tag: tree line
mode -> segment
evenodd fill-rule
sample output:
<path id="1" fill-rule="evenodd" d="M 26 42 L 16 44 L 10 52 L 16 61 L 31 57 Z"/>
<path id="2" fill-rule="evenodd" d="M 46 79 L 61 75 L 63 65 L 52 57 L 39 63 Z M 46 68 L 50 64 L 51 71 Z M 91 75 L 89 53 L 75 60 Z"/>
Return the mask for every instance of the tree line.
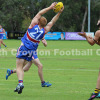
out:
<path id="1" fill-rule="evenodd" d="M 55 31 L 74 32 L 78 32 L 82 30 L 82 24 L 84 27 L 84 31 L 88 31 L 88 14 L 86 14 L 87 9 L 88 5 L 88 0 L 0 0 L 0 24 L 4 27 L 6 31 L 11 31 L 11 32 L 15 31 L 19 31 L 24 32 L 26 31 L 33 17 L 42 9 L 48 7 L 51 3 L 57 1 L 55 2 L 60 2 L 60 1 L 64 3 L 65 8 L 59 19 L 56 24 L 55 24 L 51 30 L 51 31 Z M 97 29 L 96 23 L 100 17 L 100 0 L 91 0 L 91 32 L 95 32 Z M 51 10 L 52 11 L 50 11 L 44 15 L 47 18 L 48 22 L 49 22 L 56 13 Z M 84 20 L 84 16 L 86 13 L 85 19 L 86 20 Z M 82 22 L 84 21 L 84 23 Z"/>

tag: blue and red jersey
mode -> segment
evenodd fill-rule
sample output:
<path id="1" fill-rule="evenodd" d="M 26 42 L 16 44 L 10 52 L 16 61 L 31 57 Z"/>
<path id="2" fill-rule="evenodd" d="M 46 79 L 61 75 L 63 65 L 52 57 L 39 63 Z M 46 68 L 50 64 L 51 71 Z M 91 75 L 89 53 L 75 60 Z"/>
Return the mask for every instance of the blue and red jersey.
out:
<path id="1" fill-rule="evenodd" d="M 4 35 L 3 29 L 2 27 L 0 30 L 0 39 L 3 39 L 3 33 Z"/>
<path id="2" fill-rule="evenodd" d="M 3 28 L 0 29 L 0 34 L 1 34 L 5 33 L 3 32 Z"/>
<path id="3" fill-rule="evenodd" d="M 29 49 L 36 50 L 38 47 L 40 40 L 44 37 L 45 33 L 45 29 L 44 28 L 40 29 L 39 25 L 36 25 L 32 28 L 28 28 L 28 29 L 24 36 L 21 40 L 25 47 Z"/>

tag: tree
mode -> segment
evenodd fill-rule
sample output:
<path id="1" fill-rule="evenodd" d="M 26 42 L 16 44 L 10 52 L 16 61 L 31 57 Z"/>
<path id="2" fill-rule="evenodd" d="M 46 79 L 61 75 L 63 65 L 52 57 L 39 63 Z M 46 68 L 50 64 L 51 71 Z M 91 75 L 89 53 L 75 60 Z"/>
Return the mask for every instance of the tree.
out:
<path id="1" fill-rule="evenodd" d="M 55 2 L 55 0 L 1 0 L 0 3 L 0 24 L 8 31 L 26 31 L 28 26 L 35 15 L 42 9 L 47 7 L 53 2 Z M 52 31 L 70 31 L 74 32 L 77 31 L 81 31 L 83 19 L 84 19 L 84 13 L 86 12 L 86 8 L 88 5 L 88 0 L 57 0 L 57 2 L 63 2 L 65 8 L 59 19 L 56 23 L 51 30 Z M 97 29 L 96 27 L 96 23 L 97 21 L 100 17 L 100 13 L 99 8 L 100 10 L 100 1 L 98 0 L 92 0 L 91 3 L 91 31 L 95 31 Z M 56 13 L 52 10 L 50 11 L 44 15 L 47 18 L 48 22 L 49 22 Z M 86 23 L 84 29 L 86 32 L 88 28 L 88 20 L 86 16 L 86 21 L 83 21 Z"/>

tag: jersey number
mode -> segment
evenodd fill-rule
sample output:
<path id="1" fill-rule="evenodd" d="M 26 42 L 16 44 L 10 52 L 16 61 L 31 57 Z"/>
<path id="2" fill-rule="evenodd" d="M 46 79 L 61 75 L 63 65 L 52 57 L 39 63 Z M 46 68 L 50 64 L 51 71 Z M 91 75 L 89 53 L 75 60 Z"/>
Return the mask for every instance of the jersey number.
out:
<path id="1" fill-rule="evenodd" d="M 43 33 L 43 31 L 39 31 L 38 28 L 35 28 L 36 32 L 32 32 L 31 31 L 30 36 L 34 38 L 35 37 L 35 39 L 39 39 L 39 38 Z M 38 32 L 39 33 L 41 33 L 39 35 L 35 36 Z"/>

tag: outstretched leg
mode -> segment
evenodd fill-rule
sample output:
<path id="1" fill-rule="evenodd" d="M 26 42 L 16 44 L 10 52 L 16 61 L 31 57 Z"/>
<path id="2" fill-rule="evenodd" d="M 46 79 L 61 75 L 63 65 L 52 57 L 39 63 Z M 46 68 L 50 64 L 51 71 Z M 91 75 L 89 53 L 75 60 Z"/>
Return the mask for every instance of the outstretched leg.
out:
<path id="1" fill-rule="evenodd" d="M 2 44 L 6 47 L 7 47 L 3 41 L 2 39 L 1 44 Z"/>
<path id="2" fill-rule="evenodd" d="M 24 72 L 28 71 L 30 68 L 32 64 L 32 61 L 28 62 L 27 60 L 24 64 L 23 71 L 24 69 Z M 16 69 L 13 70 L 7 69 L 6 80 L 7 80 L 10 75 L 14 73 L 16 73 Z"/>

